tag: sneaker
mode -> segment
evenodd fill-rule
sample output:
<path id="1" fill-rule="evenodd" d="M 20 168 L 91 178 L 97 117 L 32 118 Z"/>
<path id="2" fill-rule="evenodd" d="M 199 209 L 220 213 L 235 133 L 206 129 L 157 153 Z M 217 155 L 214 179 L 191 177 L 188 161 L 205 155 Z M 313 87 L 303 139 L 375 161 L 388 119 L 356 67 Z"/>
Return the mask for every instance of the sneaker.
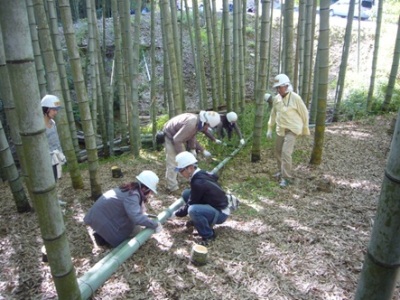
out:
<path id="1" fill-rule="evenodd" d="M 206 246 L 210 244 L 211 242 L 215 240 L 215 236 L 213 236 L 209 238 L 201 238 L 203 239 L 199 242 L 198 243 L 199 245 Z"/>
<path id="2" fill-rule="evenodd" d="M 279 184 L 280 187 L 282 188 L 286 188 L 289 184 L 288 180 L 284 179 L 282 179 Z"/>
<path id="3" fill-rule="evenodd" d="M 59 204 L 62 206 L 66 205 L 67 203 L 59 199 L 58 200 Z"/>
<path id="4" fill-rule="evenodd" d="M 204 246 L 208 245 L 210 245 L 208 244 L 216 239 L 216 235 L 214 230 L 213 229 L 213 234 L 212 236 L 207 238 L 203 237 L 202 236 L 202 240 L 197 244 L 202 245 Z"/>
<path id="5" fill-rule="evenodd" d="M 97 245 L 100 246 L 111 247 L 109 243 L 101 236 L 95 232 L 94 231 L 93 235 L 95 239 Z"/>
<path id="6" fill-rule="evenodd" d="M 192 220 L 190 220 L 186 222 L 185 226 L 188 228 L 194 227 L 194 224 Z"/>
<path id="7" fill-rule="evenodd" d="M 273 173 L 272 177 L 277 178 L 279 178 L 281 176 L 281 172 L 278 172 L 274 174 Z"/>
<path id="8" fill-rule="evenodd" d="M 167 190 L 168 194 L 173 195 L 180 195 L 181 193 L 179 189 L 179 187 L 178 187 L 171 189 L 167 188 Z"/>

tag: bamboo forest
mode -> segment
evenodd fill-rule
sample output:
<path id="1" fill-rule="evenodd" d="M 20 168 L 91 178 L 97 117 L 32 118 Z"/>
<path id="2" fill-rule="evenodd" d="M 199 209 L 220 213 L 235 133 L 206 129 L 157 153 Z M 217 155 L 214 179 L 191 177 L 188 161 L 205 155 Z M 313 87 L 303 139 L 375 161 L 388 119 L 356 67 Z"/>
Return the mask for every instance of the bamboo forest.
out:
<path id="1" fill-rule="evenodd" d="M 399 299 L 400 223 L 400 2 L 395 0 L 131 0 L 0 0 L 0 299 L 141 299 L 290 300 Z"/>

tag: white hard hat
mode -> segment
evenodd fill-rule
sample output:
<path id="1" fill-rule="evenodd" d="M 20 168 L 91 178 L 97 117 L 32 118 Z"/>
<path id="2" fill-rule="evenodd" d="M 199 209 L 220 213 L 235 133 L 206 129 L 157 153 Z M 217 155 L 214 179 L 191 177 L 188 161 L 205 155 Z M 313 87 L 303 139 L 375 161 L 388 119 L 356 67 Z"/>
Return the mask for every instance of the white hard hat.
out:
<path id="1" fill-rule="evenodd" d="M 153 192 L 156 194 L 157 194 L 157 185 L 159 181 L 159 179 L 157 175 L 152 171 L 146 170 L 144 170 L 135 178 L 141 183 L 147 187 Z"/>
<path id="2" fill-rule="evenodd" d="M 270 100 L 271 94 L 267 93 L 266 93 L 264 96 L 264 100 L 268 102 L 269 98 Z"/>
<path id="3" fill-rule="evenodd" d="M 198 162 L 195 156 L 191 153 L 187 151 L 183 151 L 185 152 L 182 152 L 177 155 L 175 161 L 176 159 L 177 166 L 175 169 L 177 172 L 191 165 L 194 165 Z"/>
<path id="4" fill-rule="evenodd" d="M 278 74 L 274 79 L 274 83 L 273 88 L 286 85 L 288 85 L 290 84 L 290 80 L 288 76 L 284 74 Z"/>
<path id="5" fill-rule="evenodd" d="M 52 108 L 57 109 L 63 108 L 61 106 L 61 102 L 59 98 L 57 96 L 53 95 L 46 95 L 42 98 L 41 102 L 41 106 L 44 107 Z"/>
<path id="6" fill-rule="evenodd" d="M 217 112 L 211 111 L 200 111 L 199 115 L 200 117 L 200 121 L 204 123 L 208 123 L 211 128 L 216 127 L 220 122 L 220 116 Z"/>
<path id="7" fill-rule="evenodd" d="M 230 122 L 236 122 L 238 118 L 237 114 L 234 112 L 229 112 L 226 116 L 226 117 L 229 123 Z"/>

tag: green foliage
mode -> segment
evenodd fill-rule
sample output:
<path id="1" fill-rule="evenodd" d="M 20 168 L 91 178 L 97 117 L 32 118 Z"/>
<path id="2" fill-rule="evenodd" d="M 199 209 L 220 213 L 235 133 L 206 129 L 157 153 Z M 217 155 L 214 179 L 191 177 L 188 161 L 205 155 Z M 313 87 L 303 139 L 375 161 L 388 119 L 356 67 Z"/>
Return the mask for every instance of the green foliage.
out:
<path id="1" fill-rule="evenodd" d="M 88 35 L 88 30 L 87 19 L 80 19 L 77 23 L 75 27 L 75 32 L 76 38 L 78 45 L 87 44 L 87 41 L 84 41 L 87 39 Z"/>
<path id="2" fill-rule="evenodd" d="M 384 100 L 386 93 L 387 88 L 387 84 L 385 83 L 386 84 L 381 84 L 376 88 L 377 92 L 376 98 L 375 98 L 371 109 L 371 113 L 375 115 L 382 113 L 381 111 Z M 388 108 L 388 112 L 397 112 L 400 106 L 400 87 L 395 85 L 392 96 L 391 101 Z"/>
<path id="3" fill-rule="evenodd" d="M 208 44 L 208 40 L 206 28 L 201 28 L 200 33 L 200 37 L 203 44 L 203 45 L 207 45 Z"/>
<path id="4" fill-rule="evenodd" d="M 371 110 L 367 113 L 367 95 L 368 91 L 365 89 L 355 89 L 351 90 L 347 98 L 343 99 L 340 106 L 339 113 L 339 121 L 358 120 L 365 118 L 369 115 L 376 115 L 383 114 L 382 110 L 382 105 L 384 101 L 385 96 L 387 87 L 386 82 L 385 84 L 381 84 L 376 88 L 377 92 L 375 96 L 374 94 Z M 397 112 L 400 105 L 400 91 L 399 87 L 395 87 L 389 107 L 388 112 Z"/>
<path id="5" fill-rule="evenodd" d="M 266 180 L 262 180 L 256 176 L 248 177 L 245 181 L 241 182 L 234 183 L 231 187 L 232 192 L 240 198 L 245 199 L 249 199 L 245 202 L 249 203 L 256 203 L 260 202 L 259 199 L 260 196 L 265 197 L 270 197 L 272 198 L 276 196 L 275 188 L 277 187 L 277 183 L 273 181 Z"/>
<path id="6" fill-rule="evenodd" d="M 249 38 L 255 38 L 255 29 L 253 27 L 247 26 L 246 25 L 245 32 L 246 36 Z"/>
<path id="7" fill-rule="evenodd" d="M 157 117 L 157 130 L 161 130 L 166 122 L 170 119 L 169 118 L 168 114 L 166 114 Z M 152 127 L 153 129 L 152 123 L 150 123 L 146 125 L 141 127 L 141 133 L 146 134 L 151 134 L 152 132 Z"/>
<path id="8" fill-rule="evenodd" d="M 252 41 L 247 44 L 247 45 L 249 49 L 255 49 L 256 45 L 254 41 Z"/>
<path id="9" fill-rule="evenodd" d="M 339 111 L 339 120 L 341 121 L 354 120 L 359 119 L 366 116 L 366 108 L 367 90 L 355 89 L 350 92 L 348 97 L 342 100 Z"/>
<path id="10" fill-rule="evenodd" d="M 398 17 L 400 13 L 400 1 L 396 0 L 386 0 L 384 1 L 382 17 L 383 15 L 383 21 L 387 23 L 392 23 L 396 24 L 398 20 Z M 374 8 L 376 12 L 377 9 L 377 2 Z"/>
<path id="11" fill-rule="evenodd" d="M 193 24 L 193 12 L 191 9 L 188 13 L 188 14 L 186 14 L 186 12 L 181 13 L 181 11 L 178 11 L 177 14 L 177 21 L 181 23 L 182 26 L 184 26 L 188 27 L 189 23 L 189 22 L 190 19 L 190 24 Z M 189 16 L 189 20 L 188 19 L 187 15 L 188 15 Z"/>

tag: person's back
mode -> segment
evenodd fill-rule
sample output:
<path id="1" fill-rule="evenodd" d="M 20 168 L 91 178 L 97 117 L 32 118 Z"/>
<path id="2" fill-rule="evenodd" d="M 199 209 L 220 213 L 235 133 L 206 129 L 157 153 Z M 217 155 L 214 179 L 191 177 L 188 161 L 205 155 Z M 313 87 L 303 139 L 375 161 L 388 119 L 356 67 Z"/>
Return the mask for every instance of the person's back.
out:
<path id="1" fill-rule="evenodd" d="M 125 209 L 125 203 L 128 193 L 139 198 L 140 196 L 137 190 L 133 191 L 123 192 L 118 188 L 115 188 L 104 193 L 93 205 L 84 218 L 85 224 L 89 225 L 105 239 L 108 243 L 114 247 L 120 244 L 123 240 L 127 238 L 134 228 L 135 224 L 128 216 Z M 131 203 L 134 205 L 138 205 L 140 203 Z"/>
<path id="2" fill-rule="evenodd" d="M 198 117 L 196 114 L 188 113 L 183 113 L 172 118 L 168 121 L 166 123 L 163 130 L 167 139 L 168 139 L 172 142 L 177 153 L 184 151 L 184 147 L 183 144 L 187 142 L 194 143 L 193 139 L 194 139 L 197 132 Z"/>
<path id="3" fill-rule="evenodd" d="M 228 205 L 226 194 L 217 182 L 217 177 L 203 170 L 199 170 L 201 171 L 196 172 L 191 179 L 190 185 L 191 187 L 191 193 L 190 204 L 208 204 L 212 206 L 217 209 L 221 210 L 225 209 Z"/>

